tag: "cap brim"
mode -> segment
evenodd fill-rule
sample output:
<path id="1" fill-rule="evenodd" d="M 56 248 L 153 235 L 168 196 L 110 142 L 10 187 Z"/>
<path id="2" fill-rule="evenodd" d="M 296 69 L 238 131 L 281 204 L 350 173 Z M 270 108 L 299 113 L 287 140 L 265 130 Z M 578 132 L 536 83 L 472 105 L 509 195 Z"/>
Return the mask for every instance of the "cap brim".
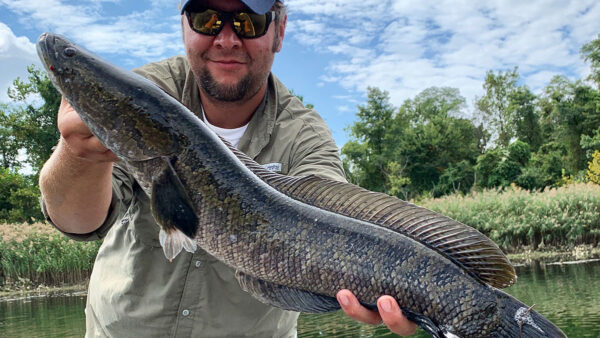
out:
<path id="1" fill-rule="evenodd" d="M 239 0 L 243 3 L 253 12 L 257 14 L 264 14 L 269 11 L 275 2 L 275 0 L 271 1 L 261 1 L 243 0 Z M 179 3 L 181 14 L 183 14 L 185 9 L 192 1 L 185 1 L 182 7 L 181 2 Z"/>

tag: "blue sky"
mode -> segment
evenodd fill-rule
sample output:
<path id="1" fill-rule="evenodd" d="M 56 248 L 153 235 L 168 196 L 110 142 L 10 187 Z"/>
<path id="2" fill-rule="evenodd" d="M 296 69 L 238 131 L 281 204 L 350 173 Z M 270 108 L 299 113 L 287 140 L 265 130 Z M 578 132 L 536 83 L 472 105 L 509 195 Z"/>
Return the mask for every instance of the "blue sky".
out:
<path id="1" fill-rule="evenodd" d="M 345 128 L 355 120 L 356 106 L 365 102 L 367 86 L 374 86 L 388 91 L 395 107 L 432 85 L 457 87 L 470 104 L 483 93 L 482 84 L 487 70 L 507 70 L 517 66 L 525 84 L 538 93 L 554 75 L 561 74 L 573 79 L 584 78 L 589 72 L 589 68 L 580 57 L 579 50 L 581 46 L 597 37 L 600 32 L 600 2 L 596 0 L 562 1 L 539 0 L 521 1 L 488 1 L 318 0 L 285 0 L 288 10 L 288 25 L 282 52 L 276 56 L 273 71 L 288 87 L 304 97 L 305 102 L 312 103 L 329 125 L 339 148 L 349 139 Z M 62 34 L 118 65 L 128 69 L 177 54 L 183 54 L 177 0 L 126 1 L 122 0 L 87 0 L 77 1 L 55 0 L 0 0 L 0 102 L 8 102 L 6 91 L 13 78 L 26 75 L 26 65 L 39 63 L 35 49 L 35 41 L 42 32 L 50 31 Z M 463 112 L 467 117 L 472 113 L 469 104 Z"/>

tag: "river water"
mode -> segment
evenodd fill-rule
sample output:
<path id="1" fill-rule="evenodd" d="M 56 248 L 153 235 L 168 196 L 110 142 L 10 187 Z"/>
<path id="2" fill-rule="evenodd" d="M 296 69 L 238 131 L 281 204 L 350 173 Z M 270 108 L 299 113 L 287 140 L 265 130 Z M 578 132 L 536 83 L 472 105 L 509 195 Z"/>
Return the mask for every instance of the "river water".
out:
<path id="1" fill-rule="evenodd" d="M 535 309 L 556 324 L 570 337 L 600 337 L 600 260 L 575 264 L 535 264 L 517 268 L 518 282 L 506 291 L 527 304 L 536 304 Z M 0 302 L 0 337 L 82 337 L 85 331 L 84 314 L 85 296 L 43 297 Z M 317 315 L 301 314 L 297 328 L 299 337 L 382 337 L 391 335 L 385 328 L 358 324 L 339 312 Z M 414 337 L 429 337 L 424 332 L 419 330 Z"/>

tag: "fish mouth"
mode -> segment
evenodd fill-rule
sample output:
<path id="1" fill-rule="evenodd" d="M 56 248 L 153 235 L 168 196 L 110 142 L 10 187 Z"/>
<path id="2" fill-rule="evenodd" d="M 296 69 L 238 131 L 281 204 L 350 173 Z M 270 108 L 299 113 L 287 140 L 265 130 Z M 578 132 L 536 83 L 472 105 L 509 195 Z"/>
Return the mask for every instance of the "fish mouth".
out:
<path id="1" fill-rule="evenodd" d="M 56 37 L 48 33 L 42 33 L 38 39 L 37 44 L 37 51 L 40 58 L 43 62 L 45 66 L 49 73 L 53 70 L 49 69 L 52 65 L 53 61 L 51 56 L 56 53 L 51 53 L 51 51 L 55 51 L 55 47 L 56 41 L 55 43 Z"/>
<path id="2" fill-rule="evenodd" d="M 36 46 L 37 52 L 40 59 L 43 65 L 46 70 L 48 76 L 58 90 L 62 92 L 64 89 L 62 85 L 61 76 L 57 76 L 57 70 L 62 69 L 58 64 L 58 53 L 56 49 L 57 41 L 57 36 L 51 33 L 45 32 L 39 36 Z"/>

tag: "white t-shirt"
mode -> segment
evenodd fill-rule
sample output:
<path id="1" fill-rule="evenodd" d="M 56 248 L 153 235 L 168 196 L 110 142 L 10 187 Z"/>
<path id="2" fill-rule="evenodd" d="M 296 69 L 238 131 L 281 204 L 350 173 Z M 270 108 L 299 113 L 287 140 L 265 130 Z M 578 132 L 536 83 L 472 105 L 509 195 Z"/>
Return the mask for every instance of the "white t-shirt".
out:
<path id="1" fill-rule="evenodd" d="M 203 119 L 209 128 L 215 132 L 215 133 L 229 142 L 235 147 L 237 148 L 240 140 L 248 126 L 248 123 L 241 127 L 230 129 L 221 128 L 213 125 L 206 119 L 204 112 L 203 113 Z"/>

